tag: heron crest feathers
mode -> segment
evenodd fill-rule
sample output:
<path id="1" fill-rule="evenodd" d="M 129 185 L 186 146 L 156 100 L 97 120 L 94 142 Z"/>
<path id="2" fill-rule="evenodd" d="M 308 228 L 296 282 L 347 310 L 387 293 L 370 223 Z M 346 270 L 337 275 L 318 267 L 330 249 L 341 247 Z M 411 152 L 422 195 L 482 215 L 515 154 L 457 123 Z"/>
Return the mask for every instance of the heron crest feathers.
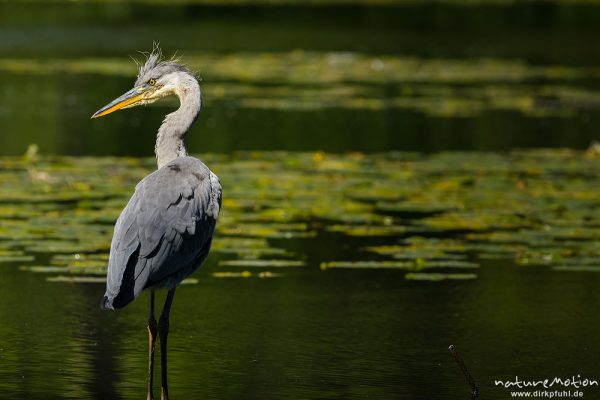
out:
<path id="1" fill-rule="evenodd" d="M 157 79 L 164 75 L 174 72 L 186 72 L 193 76 L 196 76 L 187 67 L 180 63 L 179 59 L 174 55 L 169 59 L 164 59 L 162 51 L 157 43 L 154 43 L 153 49 L 150 53 L 142 52 L 142 53 L 146 58 L 145 62 L 141 63 L 134 59 L 139 68 L 139 69 L 136 81 L 136 85 L 146 82 L 151 79 Z"/>

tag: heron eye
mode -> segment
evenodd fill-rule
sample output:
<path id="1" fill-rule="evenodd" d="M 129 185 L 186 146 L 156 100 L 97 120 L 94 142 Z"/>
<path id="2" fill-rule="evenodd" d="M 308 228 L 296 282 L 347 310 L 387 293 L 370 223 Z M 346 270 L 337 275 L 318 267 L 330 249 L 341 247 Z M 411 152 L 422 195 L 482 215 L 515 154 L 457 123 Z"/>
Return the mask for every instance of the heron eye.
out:
<path id="1" fill-rule="evenodd" d="M 150 79 L 148 82 L 149 85 L 154 86 L 155 84 L 155 79 Z"/>

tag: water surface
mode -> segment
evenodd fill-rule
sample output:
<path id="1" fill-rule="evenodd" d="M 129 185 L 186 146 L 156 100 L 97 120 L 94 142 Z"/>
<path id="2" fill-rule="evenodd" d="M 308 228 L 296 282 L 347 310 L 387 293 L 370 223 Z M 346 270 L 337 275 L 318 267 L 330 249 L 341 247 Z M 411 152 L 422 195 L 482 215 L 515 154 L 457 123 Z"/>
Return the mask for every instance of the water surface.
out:
<path id="1" fill-rule="evenodd" d="M 153 42 L 160 42 L 168 57 L 176 52 L 202 79 L 204 110 L 187 143 L 195 151 L 227 153 L 239 150 L 329 151 L 333 152 L 402 150 L 432 152 L 446 150 L 509 150 L 516 147 L 567 147 L 584 149 L 597 138 L 600 52 L 587 42 L 600 34 L 598 8 L 593 4 L 559 1 L 542 3 L 494 4 L 412 2 L 320 6 L 281 4 L 205 5 L 192 2 L 171 6 L 161 2 L 109 3 L 2 3 L 0 15 L 0 72 L 3 77 L 0 101 L 1 154 L 21 155 L 30 143 L 37 143 L 45 154 L 151 156 L 154 135 L 164 115 L 176 106 L 175 102 L 157 104 L 155 110 L 122 112 L 111 116 L 111 121 L 89 121 L 89 117 L 102 106 L 128 89 L 135 80 L 136 68 L 129 56 L 142 58 L 138 51 L 150 51 Z"/>
<path id="2" fill-rule="evenodd" d="M 600 372 L 593 354 L 599 331 L 597 290 L 600 268 L 599 227 L 593 216 L 599 206 L 597 154 L 560 150 L 503 153 L 442 153 L 430 156 L 407 153 L 333 155 L 325 153 L 238 153 L 232 156 L 205 154 L 200 156 L 219 174 L 226 195 L 211 258 L 192 280 L 178 289 L 172 316 L 170 372 L 173 396 L 191 398 L 421 398 L 457 399 L 469 392 L 446 347 L 453 343 L 460 349 L 487 399 L 506 398 L 506 392 L 493 386 L 494 379 L 512 379 L 513 375 L 535 378 L 578 375 L 595 378 Z M 7 323 L 0 327 L 0 387 L 9 398 L 134 398 L 145 391 L 147 294 L 122 311 L 106 313 L 99 310 L 112 225 L 136 181 L 153 168 L 153 159 L 41 157 L 31 150 L 27 158 L 2 158 L 1 177 L 0 272 L 3 297 L 0 315 Z"/>

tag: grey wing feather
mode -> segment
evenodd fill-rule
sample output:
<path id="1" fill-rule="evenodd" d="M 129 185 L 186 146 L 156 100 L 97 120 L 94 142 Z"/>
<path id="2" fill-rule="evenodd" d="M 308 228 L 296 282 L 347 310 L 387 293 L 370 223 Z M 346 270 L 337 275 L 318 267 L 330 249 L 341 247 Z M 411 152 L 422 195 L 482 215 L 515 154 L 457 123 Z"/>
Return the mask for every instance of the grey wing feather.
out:
<path id="1" fill-rule="evenodd" d="M 154 285 L 173 287 L 198 267 L 207 256 L 221 204 L 221 188 L 217 177 L 200 161 L 190 157 L 176 159 L 143 179 L 137 186 L 134 194 L 117 221 L 111 246 L 107 279 L 107 289 L 102 308 L 121 307 L 129 303 L 145 288 Z"/>

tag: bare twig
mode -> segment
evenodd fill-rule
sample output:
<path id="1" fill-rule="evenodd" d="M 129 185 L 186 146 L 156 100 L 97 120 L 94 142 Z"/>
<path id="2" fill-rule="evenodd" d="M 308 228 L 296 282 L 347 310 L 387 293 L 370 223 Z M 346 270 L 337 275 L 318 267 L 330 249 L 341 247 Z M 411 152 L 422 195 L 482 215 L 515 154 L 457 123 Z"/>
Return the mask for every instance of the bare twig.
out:
<path id="1" fill-rule="evenodd" d="M 448 349 L 458 365 L 466 379 L 471 389 L 471 400 L 475 400 L 478 399 L 478 389 L 474 380 L 456 349 L 454 345 L 450 345 Z"/>

